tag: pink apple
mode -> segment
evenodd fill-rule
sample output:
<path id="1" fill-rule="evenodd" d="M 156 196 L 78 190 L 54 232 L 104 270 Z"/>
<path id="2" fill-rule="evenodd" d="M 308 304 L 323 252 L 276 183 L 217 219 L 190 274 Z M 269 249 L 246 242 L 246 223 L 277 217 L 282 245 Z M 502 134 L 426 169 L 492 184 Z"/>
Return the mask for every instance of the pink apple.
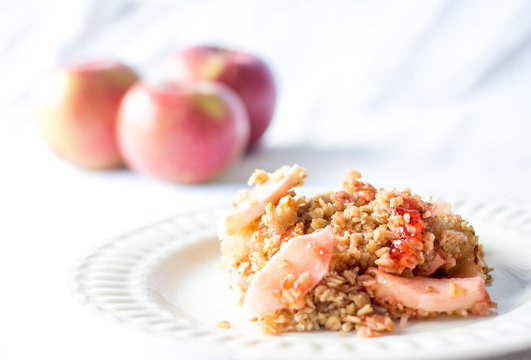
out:
<path id="1" fill-rule="evenodd" d="M 122 64 L 112 61 L 93 61 L 82 63 L 55 71 L 38 83 L 33 94 L 33 105 L 37 122 L 44 139 L 59 156 L 79 167 L 91 169 L 105 169 L 119 166 L 122 162 L 117 144 L 115 131 L 117 110 L 122 99 L 127 90 L 138 78 L 134 71 Z"/>
<path id="2" fill-rule="evenodd" d="M 179 84 L 201 80 L 207 80 L 219 82 L 233 89 L 242 99 L 248 113 L 251 127 L 250 141 L 249 146 L 253 146 L 261 137 L 270 123 L 273 114 L 275 103 L 275 86 L 273 78 L 267 66 L 258 58 L 247 53 L 214 47 L 196 46 L 176 53 L 169 57 L 163 67 L 163 79 L 172 84 Z"/>
<path id="3" fill-rule="evenodd" d="M 243 104 L 237 95 L 227 87 L 214 83 L 202 82 L 184 85 L 179 87 L 167 86 L 154 86 L 138 83 L 127 93 L 120 108 L 117 131 L 119 144 L 125 161 L 133 170 L 168 181 L 186 183 L 195 183 L 207 181 L 218 175 L 242 155 L 249 138 L 249 121 Z"/>

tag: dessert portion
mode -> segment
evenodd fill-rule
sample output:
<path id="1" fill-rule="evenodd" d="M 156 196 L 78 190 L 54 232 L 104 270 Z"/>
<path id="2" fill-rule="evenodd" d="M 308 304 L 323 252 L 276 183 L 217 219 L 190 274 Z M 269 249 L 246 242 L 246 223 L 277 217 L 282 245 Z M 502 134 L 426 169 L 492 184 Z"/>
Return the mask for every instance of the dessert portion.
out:
<path id="1" fill-rule="evenodd" d="M 219 225 L 222 255 L 222 266 L 229 276 L 231 286 L 249 319 L 254 320 L 267 335 L 290 331 L 308 331 L 324 329 L 356 333 L 360 336 L 379 336 L 393 331 L 397 319 L 403 327 L 409 318 L 428 318 L 442 313 L 460 315 L 488 315 L 496 306 L 484 287 L 491 279 L 482 248 L 472 226 L 459 215 L 453 214 L 448 203 L 425 201 L 409 190 L 380 190 L 360 180 L 360 173 L 348 170 L 342 189 L 309 197 L 295 194 L 294 188 L 302 185 L 307 172 L 298 165 L 283 167 L 272 173 L 257 169 L 248 181 L 253 190 L 241 190 L 234 204 L 235 208 Z"/>

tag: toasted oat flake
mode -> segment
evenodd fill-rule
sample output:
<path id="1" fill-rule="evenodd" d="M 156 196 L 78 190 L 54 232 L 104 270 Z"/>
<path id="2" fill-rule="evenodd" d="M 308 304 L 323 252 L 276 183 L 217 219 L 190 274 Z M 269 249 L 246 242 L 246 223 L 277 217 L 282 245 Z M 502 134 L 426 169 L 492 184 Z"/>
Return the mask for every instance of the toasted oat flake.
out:
<path id="1" fill-rule="evenodd" d="M 453 296 L 460 296 L 464 294 L 464 290 L 459 284 L 452 282 L 451 282 L 449 286 L 449 293 Z"/>
<path id="2" fill-rule="evenodd" d="M 226 329 L 231 327 L 231 325 L 229 321 L 227 320 L 221 320 L 223 321 L 219 321 L 216 325 L 217 327 Z"/>

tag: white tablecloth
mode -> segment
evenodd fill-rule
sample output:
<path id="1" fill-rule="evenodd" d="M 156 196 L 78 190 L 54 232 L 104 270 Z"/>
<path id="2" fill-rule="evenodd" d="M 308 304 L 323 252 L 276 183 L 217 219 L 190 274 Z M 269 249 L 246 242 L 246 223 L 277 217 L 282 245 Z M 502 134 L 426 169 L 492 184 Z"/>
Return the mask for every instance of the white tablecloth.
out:
<path id="1" fill-rule="evenodd" d="M 445 192 L 504 197 L 531 203 L 531 146 L 528 141 L 531 130 L 531 3 L 527 1 L 403 1 L 395 2 L 321 1 L 152 1 L 0 1 L 0 228 L 0 276 L 2 288 L 0 359 L 59 358 L 200 359 L 202 354 L 183 353 L 175 344 L 119 325 L 94 315 L 74 302 L 67 286 L 70 267 L 87 249 L 112 236 L 157 219 L 187 210 L 191 200 L 198 207 L 229 200 L 256 166 L 272 170 L 282 164 L 298 163 L 308 168 L 309 186 L 337 188 L 347 167 L 357 168 L 376 186 L 417 188 Z M 219 44 L 255 52 L 269 63 L 276 76 L 279 92 L 275 118 L 260 148 L 237 164 L 217 182 L 193 187 L 163 183 L 122 170 L 106 172 L 86 172 L 74 168 L 55 157 L 41 139 L 33 123 L 27 101 L 28 92 L 41 75 L 55 67 L 87 57 L 113 57 L 135 66 L 148 80 L 156 81 L 163 57 L 175 49 L 197 43 Z M 528 359 L 530 353 L 515 355 L 513 359 Z"/>

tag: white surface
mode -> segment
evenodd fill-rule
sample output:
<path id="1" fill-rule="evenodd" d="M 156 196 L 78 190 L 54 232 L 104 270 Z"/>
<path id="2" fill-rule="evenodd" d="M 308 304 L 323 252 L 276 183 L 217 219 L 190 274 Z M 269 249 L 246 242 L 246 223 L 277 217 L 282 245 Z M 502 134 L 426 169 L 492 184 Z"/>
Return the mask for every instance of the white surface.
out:
<path id="1" fill-rule="evenodd" d="M 498 305 L 496 315 L 464 318 L 444 316 L 420 321 L 410 321 L 404 329 L 397 328 L 392 335 L 375 338 L 358 338 L 351 333 L 339 338 L 336 332 L 288 333 L 275 336 L 263 335 L 255 324 L 248 321 L 228 288 L 228 282 L 219 269 L 219 241 L 216 237 L 215 219 L 227 212 L 227 207 L 212 207 L 167 219 L 116 237 L 80 260 L 73 272 L 73 289 L 80 301 L 100 313 L 116 320 L 125 325 L 134 326 L 160 336 L 164 335 L 182 347 L 206 354 L 222 355 L 239 359 L 356 359 L 477 359 L 528 348 L 531 338 L 531 251 L 528 246 L 531 236 L 531 210 L 502 202 L 458 198 L 453 200 L 455 211 L 468 214 L 487 251 L 486 258 L 489 265 L 494 267 L 492 285 L 488 287 L 489 295 Z M 222 320 L 229 320 L 231 329 L 218 329 L 215 324 Z"/>
<path id="2" fill-rule="evenodd" d="M 0 0 L 0 242 L 0 280 L 2 284 L 0 358 L 14 359 L 44 357 L 89 359 L 98 358 L 158 359 L 200 358 L 176 349 L 174 345 L 119 326 L 93 315 L 72 301 L 66 285 L 68 271 L 79 255 L 102 240 L 162 217 L 231 198 L 254 167 L 276 168 L 280 164 L 297 162 L 309 169 L 308 185 L 338 187 L 346 167 L 358 168 L 376 186 L 426 188 L 470 194 L 492 194 L 530 203 L 531 163 L 531 100 L 531 4 L 527 1 L 433 1 L 367 2 L 345 1 L 310 2 L 302 1 L 98 1 L 80 0 L 64 1 Z M 279 85 L 278 105 L 273 124 L 266 136 L 263 148 L 236 165 L 220 182 L 194 187 L 166 184 L 122 171 L 95 173 L 78 170 L 57 159 L 42 142 L 31 119 L 26 100 L 33 83 L 49 69 L 82 58 L 108 55 L 132 64 L 146 77 L 155 81 L 164 55 L 177 48 L 195 43 L 217 43 L 247 49 L 261 56 L 271 65 Z"/>

